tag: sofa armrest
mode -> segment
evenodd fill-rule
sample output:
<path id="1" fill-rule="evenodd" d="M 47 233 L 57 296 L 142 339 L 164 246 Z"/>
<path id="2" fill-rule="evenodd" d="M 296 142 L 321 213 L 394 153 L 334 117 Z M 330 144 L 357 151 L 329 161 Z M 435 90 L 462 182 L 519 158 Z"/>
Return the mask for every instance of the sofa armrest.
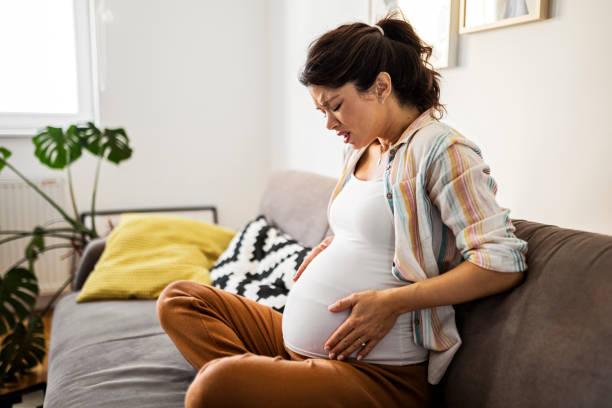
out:
<path id="1" fill-rule="evenodd" d="M 77 268 L 73 282 L 73 292 L 81 289 L 85 281 L 94 267 L 105 247 L 107 237 L 95 239 L 88 243 L 84 251 Z"/>

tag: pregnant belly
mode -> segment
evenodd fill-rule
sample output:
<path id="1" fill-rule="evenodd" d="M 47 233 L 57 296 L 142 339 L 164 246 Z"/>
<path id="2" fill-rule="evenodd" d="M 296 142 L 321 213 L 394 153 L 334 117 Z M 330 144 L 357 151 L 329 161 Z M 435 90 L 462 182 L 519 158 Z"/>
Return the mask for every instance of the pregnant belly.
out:
<path id="1" fill-rule="evenodd" d="M 329 311 L 327 307 L 342 297 L 333 287 L 308 283 L 293 286 L 288 298 L 283 315 L 283 336 L 286 345 L 301 354 L 319 357 L 327 357 L 328 353 L 324 352 L 324 345 L 338 327 L 345 321 L 349 314 L 349 310 L 334 313 Z"/>
<path id="2" fill-rule="evenodd" d="M 340 312 L 330 312 L 327 307 L 340 299 L 356 292 L 373 289 L 382 289 L 404 285 L 391 276 L 388 254 L 386 259 L 374 259 L 369 251 L 348 252 L 341 243 L 334 240 L 333 244 L 313 260 L 292 288 L 288 296 L 283 315 L 283 335 L 286 346 L 294 352 L 312 357 L 328 358 L 328 353 L 324 351 L 324 344 L 349 315 L 350 309 Z M 391 330 L 362 361 L 384 364 L 406 364 L 426 360 L 426 351 L 420 348 L 419 356 L 413 353 L 417 346 L 411 343 L 411 313 L 399 316 Z M 348 357 L 356 358 L 357 350 Z"/>

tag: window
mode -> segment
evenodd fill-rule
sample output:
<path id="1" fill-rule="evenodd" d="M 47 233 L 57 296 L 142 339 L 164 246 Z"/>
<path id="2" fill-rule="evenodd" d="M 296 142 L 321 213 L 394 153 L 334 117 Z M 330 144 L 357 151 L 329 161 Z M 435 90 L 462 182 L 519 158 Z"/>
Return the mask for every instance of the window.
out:
<path id="1" fill-rule="evenodd" d="M 0 5 L 0 135 L 19 135 L 32 136 L 41 128 L 48 125 L 63 127 L 70 123 L 85 121 L 97 121 L 97 103 L 92 46 L 93 30 L 91 9 L 93 0 L 1 0 Z"/>

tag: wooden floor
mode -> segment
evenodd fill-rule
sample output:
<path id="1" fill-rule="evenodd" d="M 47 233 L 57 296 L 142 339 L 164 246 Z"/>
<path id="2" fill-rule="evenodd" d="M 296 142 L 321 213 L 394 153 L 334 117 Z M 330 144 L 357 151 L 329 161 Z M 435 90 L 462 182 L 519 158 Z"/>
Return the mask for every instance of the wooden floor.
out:
<path id="1" fill-rule="evenodd" d="M 46 354 L 42 364 L 40 364 L 31 371 L 33 372 L 23 375 L 17 382 L 0 384 L 0 395 L 6 394 L 15 390 L 24 389 L 42 382 L 46 382 L 47 372 L 47 357 L 49 346 L 50 331 L 53 311 L 51 309 L 43 319 L 47 354 Z"/>

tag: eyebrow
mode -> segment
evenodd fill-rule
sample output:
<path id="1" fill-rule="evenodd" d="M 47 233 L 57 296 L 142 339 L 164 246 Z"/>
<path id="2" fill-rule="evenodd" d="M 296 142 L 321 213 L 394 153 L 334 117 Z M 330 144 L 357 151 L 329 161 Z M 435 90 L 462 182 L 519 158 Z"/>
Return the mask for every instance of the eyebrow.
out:
<path id="1" fill-rule="evenodd" d="M 322 104 L 323 107 L 328 107 L 329 102 L 330 102 L 339 96 L 338 94 L 336 95 L 335 95 L 331 97 L 326 101 L 323 103 Z M 319 109 L 318 106 L 317 109 Z"/>

